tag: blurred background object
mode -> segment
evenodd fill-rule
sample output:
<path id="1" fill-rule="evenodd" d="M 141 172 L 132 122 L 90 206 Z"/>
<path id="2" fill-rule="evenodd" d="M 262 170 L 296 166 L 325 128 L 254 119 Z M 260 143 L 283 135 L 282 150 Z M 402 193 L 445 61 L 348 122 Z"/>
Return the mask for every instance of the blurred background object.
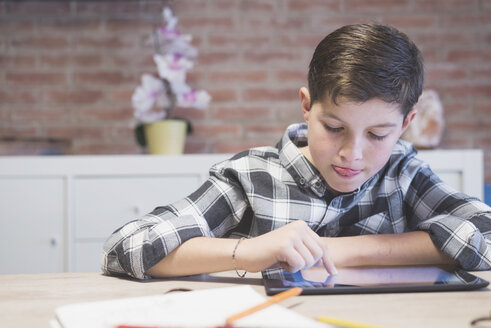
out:
<path id="1" fill-rule="evenodd" d="M 415 107 L 417 114 L 401 138 L 411 142 L 412 142 L 417 149 L 432 149 L 437 147 L 440 143 L 444 127 L 444 111 L 439 96 L 435 90 L 424 90 Z"/>
<path id="2" fill-rule="evenodd" d="M 188 34 L 183 34 L 177 25 L 179 20 L 168 6 L 162 10 L 162 24 L 153 30 L 149 42 L 154 45 L 155 53 L 153 58 L 158 70 L 158 76 L 146 73 L 141 76 L 142 83 L 135 90 L 132 96 L 132 103 L 134 110 L 134 117 L 138 120 L 135 130 L 137 142 L 142 146 L 147 146 L 149 154 L 171 154 L 175 155 L 182 154 L 184 150 L 187 132 L 192 132 L 192 124 L 189 120 L 180 118 L 175 112 L 180 108 L 186 108 L 207 109 L 211 99 L 210 95 L 204 90 L 196 90 L 191 88 L 186 81 L 188 72 L 193 68 L 198 52 L 196 48 L 191 45 L 192 36 Z"/>

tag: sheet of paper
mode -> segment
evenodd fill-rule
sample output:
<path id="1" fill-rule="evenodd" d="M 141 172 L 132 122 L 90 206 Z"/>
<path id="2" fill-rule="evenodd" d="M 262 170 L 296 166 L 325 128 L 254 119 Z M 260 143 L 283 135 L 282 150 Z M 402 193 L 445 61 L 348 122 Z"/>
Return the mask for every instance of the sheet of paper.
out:
<path id="1" fill-rule="evenodd" d="M 224 325 L 227 317 L 249 308 L 265 301 L 265 297 L 256 292 L 251 286 L 237 286 L 235 287 L 219 288 L 134 298 L 116 299 L 112 300 L 77 304 L 63 306 L 56 309 L 56 316 L 61 326 L 65 328 L 113 328 L 120 324 L 144 326 L 203 327 L 214 327 Z M 236 321 L 235 326 L 240 327 L 299 327 L 326 328 L 326 325 L 278 305 L 274 305 Z"/>

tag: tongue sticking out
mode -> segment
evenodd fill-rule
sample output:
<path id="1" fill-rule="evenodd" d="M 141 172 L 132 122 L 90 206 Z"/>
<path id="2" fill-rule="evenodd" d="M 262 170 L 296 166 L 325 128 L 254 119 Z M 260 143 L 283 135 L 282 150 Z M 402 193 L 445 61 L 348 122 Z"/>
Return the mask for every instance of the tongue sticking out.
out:
<path id="1" fill-rule="evenodd" d="M 360 170 L 352 170 L 352 169 L 335 166 L 333 166 L 334 169 L 339 175 L 347 177 L 351 177 L 356 175 L 360 173 L 362 171 Z"/>

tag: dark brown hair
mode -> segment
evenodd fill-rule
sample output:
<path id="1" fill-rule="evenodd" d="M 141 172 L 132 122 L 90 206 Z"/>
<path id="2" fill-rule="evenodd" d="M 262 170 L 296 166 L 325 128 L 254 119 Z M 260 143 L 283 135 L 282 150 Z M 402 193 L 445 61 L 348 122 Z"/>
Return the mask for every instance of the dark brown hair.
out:
<path id="1" fill-rule="evenodd" d="M 350 101 L 359 102 L 364 102 L 374 98 L 378 98 L 386 102 L 399 104 L 404 117 L 414 106 L 422 92 L 424 77 L 423 58 L 418 48 L 405 34 L 392 27 L 378 24 L 359 24 L 345 26 L 336 30 L 323 39 L 316 48 L 309 66 L 308 80 L 311 99 L 311 105 L 317 101 L 324 101 L 328 96 L 335 105 L 339 97 L 343 97 Z"/>

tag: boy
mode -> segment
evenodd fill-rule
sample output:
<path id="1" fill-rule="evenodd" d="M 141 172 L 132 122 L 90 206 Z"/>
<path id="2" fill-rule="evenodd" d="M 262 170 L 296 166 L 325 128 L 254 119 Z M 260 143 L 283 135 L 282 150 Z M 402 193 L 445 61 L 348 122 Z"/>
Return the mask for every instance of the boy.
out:
<path id="1" fill-rule="evenodd" d="M 115 231 L 104 246 L 103 271 L 108 274 L 126 274 L 141 279 L 235 270 L 242 278 L 247 271 L 256 272 L 279 266 L 293 272 L 316 265 L 324 265 L 329 273 L 335 274 L 337 266 L 425 264 L 454 264 L 470 270 L 491 269 L 491 210 L 485 204 L 453 190 L 440 181 L 425 164 L 414 157 L 415 152 L 410 143 L 398 140 L 416 114 L 413 108 L 422 91 L 424 74 L 421 54 L 415 45 L 402 33 L 391 27 L 374 24 L 344 26 L 330 34 L 317 46 L 310 64 L 308 78 L 309 87 L 300 89 L 299 95 L 305 123 L 290 126 L 276 147 L 263 147 L 250 149 L 212 167 L 209 179 L 196 191 L 186 198 L 155 210 Z"/>

